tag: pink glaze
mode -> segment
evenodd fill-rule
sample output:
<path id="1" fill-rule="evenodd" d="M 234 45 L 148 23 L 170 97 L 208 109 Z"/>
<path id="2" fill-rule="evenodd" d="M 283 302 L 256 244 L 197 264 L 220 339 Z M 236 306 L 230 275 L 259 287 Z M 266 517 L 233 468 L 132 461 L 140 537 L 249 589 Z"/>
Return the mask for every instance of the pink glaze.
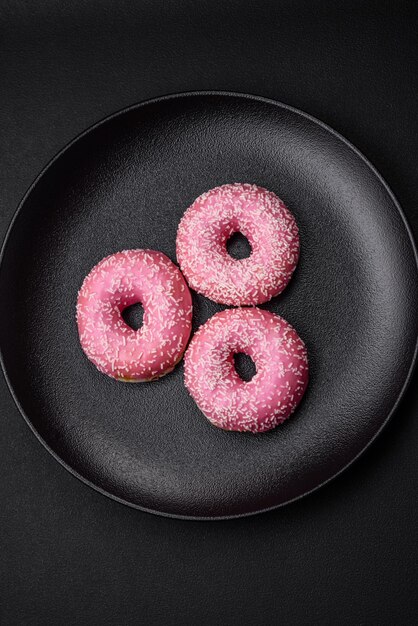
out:
<path id="1" fill-rule="evenodd" d="M 258 433 L 272 429 L 289 417 L 301 400 L 308 382 L 308 360 L 305 345 L 291 325 L 279 316 L 257 308 L 228 309 L 216 314 L 203 325 L 194 336 L 185 354 L 185 384 L 200 409 L 212 424 L 226 430 L 247 431 Z M 241 352 L 249 355 L 255 363 L 256 373 L 249 382 L 244 382 L 235 371 L 233 355 Z"/>
<path id="2" fill-rule="evenodd" d="M 191 287 L 216 302 L 231 305 L 251 305 L 263 303 L 280 293 L 287 285 L 297 264 L 299 255 L 299 241 L 298 230 L 294 217 L 279 198 L 274 193 L 255 185 L 234 183 L 212 189 L 197 198 L 184 214 L 179 225 L 177 237 L 177 258 L 183 274 Z M 253 251 L 248 258 L 236 260 L 227 253 L 226 243 L 234 232 L 241 232 L 248 240 Z"/>
<path id="3" fill-rule="evenodd" d="M 163 253 L 150 250 L 127 250 L 108 256 L 95 266 L 85 279 L 78 296 L 77 309 L 77 321 L 81 345 L 86 355 L 100 371 L 116 379 L 131 382 L 145 381 L 160 377 L 172 370 L 183 354 L 191 331 L 192 305 L 190 292 L 180 271 Z M 126 324 L 121 315 L 125 308 L 140 301 L 144 310 L 143 326 L 136 331 Z"/>

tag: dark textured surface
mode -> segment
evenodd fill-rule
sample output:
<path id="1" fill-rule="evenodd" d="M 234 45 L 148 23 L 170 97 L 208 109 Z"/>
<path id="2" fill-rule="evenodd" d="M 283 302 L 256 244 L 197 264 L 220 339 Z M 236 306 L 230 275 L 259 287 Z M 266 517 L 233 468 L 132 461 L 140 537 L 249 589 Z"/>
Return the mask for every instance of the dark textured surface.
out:
<path id="1" fill-rule="evenodd" d="M 416 258 L 403 218 L 384 184 L 356 152 L 328 129 L 295 111 L 261 99 L 209 94 L 169 98 L 142 105 L 110 119 L 79 139 L 52 164 L 25 199 L 7 242 L 0 269 L 0 344 L 4 365 L 14 393 L 32 427 L 66 465 L 104 491 L 130 504 L 168 514 L 196 517 L 220 517 L 256 512 L 292 500 L 331 478 L 359 454 L 380 429 L 397 402 L 411 367 L 418 333 L 418 291 Z M 287 290 L 264 307 L 290 321 L 308 346 L 311 383 L 295 415 L 277 429 L 259 436 L 225 432 L 211 426 L 185 390 L 182 366 L 156 383 L 123 385 L 97 372 L 80 349 L 75 319 L 75 305 L 78 289 L 92 266 L 114 251 L 135 248 L 159 249 L 175 261 L 176 229 L 184 211 L 203 191 L 231 181 L 251 182 L 275 191 L 292 211 L 300 228 L 301 250 L 300 263 Z M 194 328 L 224 307 L 194 295 Z"/>
<path id="2" fill-rule="evenodd" d="M 29 432 L 1 380 L 0 462 L 1 496 L 0 622 L 8 624 L 208 624 L 373 625 L 414 624 L 417 616 L 418 543 L 416 539 L 418 411 L 415 380 L 395 417 L 366 454 L 337 480 L 302 501 L 263 516 L 213 524 L 166 520 L 130 509 L 104 498 L 75 479 L 54 461 Z M 68 4 L 46 1 L 41 4 L 13 1 L 1 4 L 1 197 L 0 225 L 3 233 L 26 187 L 55 152 L 86 126 L 125 105 L 161 94 L 192 89 L 230 89 L 270 96 L 308 111 L 340 131 L 369 157 L 392 186 L 417 235 L 418 159 L 417 74 L 417 10 L 415 3 L 299 1 L 252 3 L 232 2 L 74 2 Z"/>

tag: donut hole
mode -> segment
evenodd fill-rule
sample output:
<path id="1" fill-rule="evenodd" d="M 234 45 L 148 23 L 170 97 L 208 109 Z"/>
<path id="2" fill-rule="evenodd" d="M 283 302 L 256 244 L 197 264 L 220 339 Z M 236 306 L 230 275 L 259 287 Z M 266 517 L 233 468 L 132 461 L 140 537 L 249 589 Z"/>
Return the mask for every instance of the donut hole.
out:
<path id="1" fill-rule="evenodd" d="M 237 260 L 241 260 L 250 257 L 252 252 L 252 248 L 250 243 L 246 237 L 240 232 L 234 232 L 231 236 L 226 242 L 226 246 L 228 254 L 233 258 Z"/>
<path id="2" fill-rule="evenodd" d="M 253 378 L 256 373 L 256 366 L 254 362 L 250 356 L 242 352 L 238 352 L 233 355 L 235 369 L 240 378 L 245 382 L 249 382 Z"/>
<path id="3" fill-rule="evenodd" d="M 143 324 L 143 320 L 144 310 L 140 302 L 131 305 L 125 308 L 121 313 L 123 319 L 128 326 L 132 329 L 136 331 L 140 329 Z"/>

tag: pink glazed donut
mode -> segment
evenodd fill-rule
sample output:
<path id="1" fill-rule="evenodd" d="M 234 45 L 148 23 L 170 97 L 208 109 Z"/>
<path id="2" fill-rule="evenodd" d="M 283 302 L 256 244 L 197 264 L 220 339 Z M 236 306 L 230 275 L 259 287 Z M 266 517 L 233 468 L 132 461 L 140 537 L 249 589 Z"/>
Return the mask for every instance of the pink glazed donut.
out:
<path id="1" fill-rule="evenodd" d="M 76 315 L 81 345 L 86 355 L 100 371 L 113 378 L 127 382 L 139 382 L 155 379 L 171 371 L 179 361 L 184 351 L 191 332 L 192 305 L 191 294 L 180 271 L 163 253 L 150 250 L 127 250 L 108 256 L 96 265 L 85 279 L 78 295 Z M 142 327 L 136 331 L 126 324 L 121 314 L 125 308 L 139 302 L 143 305 L 144 313 Z"/>
<path id="2" fill-rule="evenodd" d="M 283 291 L 291 277 L 299 259 L 299 239 L 298 230 L 294 217 L 284 204 L 274 193 L 255 185 L 234 183 L 212 189 L 202 195 L 187 209 L 180 222 L 177 237 L 177 258 L 182 271 L 190 287 L 218 303 L 236 306 L 261 304 Z M 253 250 L 248 258 L 236 260 L 229 255 L 226 246 L 228 239 L 236 232 L 242 233 L 248 240 Z"/>
<path id="3" fill-rule="evenodd" d="M 226 430 L 260 433 L 272 429 L 289 417 L 301 400 L 308 383 L 308 360 L 305 345 L 291 325 L 281 317 L 257 308 L 228 309 L 216 314 L 203 325 L 194 336 L 185 354 L 185 384 L 200 409 L 212 424 Z M 244 382 L 235 371 L 233 355 L 242 352 L 251 357 L 256 367 L 256 373 L 249 382 Z"/>

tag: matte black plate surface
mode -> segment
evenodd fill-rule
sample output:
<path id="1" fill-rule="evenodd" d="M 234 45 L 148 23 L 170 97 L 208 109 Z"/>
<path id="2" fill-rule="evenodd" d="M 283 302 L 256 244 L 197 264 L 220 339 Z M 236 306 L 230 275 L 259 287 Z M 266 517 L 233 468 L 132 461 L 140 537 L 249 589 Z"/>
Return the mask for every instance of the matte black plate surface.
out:
<path id="1" fill-rule="evenodd" d="M 392 414 L 408 380 L 415 355 L 418 305 L 416 256 L 410 234 L 397 203 L 379 175 L 353 147 L 327 127 L 299 111 L 264 99 L 228 94 L 191 94 L 156 100 L 133 107 L 102 122 L 78 138 L 51 163 L 28 192 L 14 220 L 4 249 L 0 274 L 0 341 L 3 364 L 13 395 L 32 429 L 59 460 L 79 477 L 110 496 L 137 507 L 169 515 L 208 518 L 244 515 L 281 505 L 311 491 L 337 474 L 364 450 Z M 102 257 L 120 249 L 148 247 L 161 250 L 175 261 L 176 227 L 185 209 L 200 193 L 217 185 L 235 181 L 256 183 L 276 192 L 293 211 L 301 231 L 301 261 L 287 290 L 263 308 L 279 313 L 295 326 L 309 348 L 311 380 L 306 396 L 294 416 L 276 430 L 259 436 L 224 432 L 211 426 L 185 391 L 182 366 L 157 382 L 136 385 L 119 383 L 99 373 L 81 352 L 75 321 L 75 301 L 82 279 Z M 195 294 L 194 328 L 223 307 Z"/>

